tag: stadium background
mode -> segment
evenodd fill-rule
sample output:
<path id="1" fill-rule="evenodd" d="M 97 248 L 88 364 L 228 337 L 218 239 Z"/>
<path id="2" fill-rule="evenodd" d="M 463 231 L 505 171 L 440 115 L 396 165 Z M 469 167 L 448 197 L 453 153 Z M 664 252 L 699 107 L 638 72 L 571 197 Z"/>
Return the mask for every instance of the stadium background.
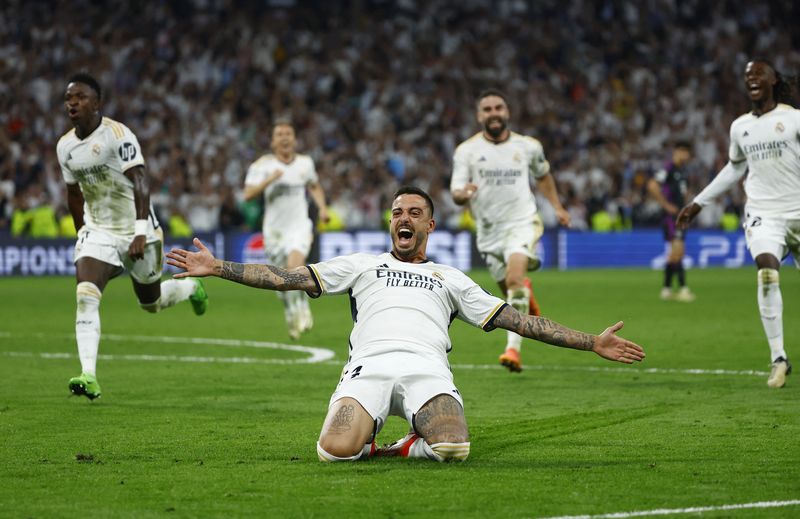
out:
<path id="1" fill-rule="evenodd" d="M 0 276 L 0 410 L 0 517 L 351 517 L 573 517 L 580 513 L 634 517 L 708 509 L 702 517 L 797 518 L 800 501 L 800 421 L 795 374 L 781 391 L 766 390 L 767 349 L 755 304 L 755 269 L 711 269 L 689 276 L 698 300 L 687 306 L 658 300 L 661 273 L 640 268 L 577 269 L 588 265 L 656 267 L 664 251 L 653 202 L 644 197 L 644 181 L 669 158 L 669 143 L 680 137 L 695 143 L 690 190 L 695 193 L 724 162 L 729 122 L 749 108 L 740 73 L 749 55 L 764 55 L 789 74 L 799 71 L 797 4 L 790 1 L 436 1 L 299 2 L 293 1 L 32 2 L 10 0 L 0 3 Z M 59 233 L 51 218 L 64 215 L 64 189 L 55 158 L 55 141 L 69 126 L 60 103 L 66 78 L 79 68 L 96 73 L 107 91 L 106 114 L 125 123 L 139 135 L 153 180 L 153 201 L 168 231 L 167 246 L 188 242 L 181 235 L 197 233 L 230 259 L 258 260 L 258 207 L 240 204 L 240 190 L 248 163 L 269 148 L 269 123 L 277 116 L 291 116 L 298 125 L 301 150 L 312 155 L 344 231 L 319 235 L 313 256 L 386 246 L 380 212 L 397 183 L 418 183 L 435 195 L 441 229 L 432 235 L 432 253 L 461 267 L 481 265 L 446 191 L 453 147 L 475 131 L 473 97 L 483 86 L 501 86 L 511 95 L 514 129 L 541 138 L 577 230 L 557 229 L 546 202 L 540 201 L 548 230 L 542 245 L 547 268 L 532 277 L 547 316 L 578 329 L 597 331 L 622 318 L 625 336 L 645 345 L 648 357 L 641 366 L 613 366 L 592 355 L 525 342 L 525 372 L 512 377 L 495 363 L 504 338 L 453 323 L 451 366 L 465 401 L 474 450 L 466 464 L 444 466 L 420 460 L 376 460 L 355 464 L 319 464 L 314 447 L 328 399 L 349 353 L 350 309 L 342 298 L 314 299 L 315 326 L 299 345 L 289 341 L 276 295 L 213 279 L 206 280 L 212 307 L 198 319 L 186 304 L 155 316 L 139 310 L 127 281 L 113 281 L 103 293 L 102 398 L 93 402 L 67 396 L 66 382 L 78 367 L 73 330 L 75 312 L 71 238 L 31 237 Z M 701 214 L 700 228 L 689 233 L 688 260 L 698 266 L 738 266 L 749 262 L 740 234 L 719 229 L 736 227 L 743 196 L 738 190 Z M 785 332 L 789 349 L 797 345 L 800 277 L 787 267 L 781 279 L 786 311 Z M 406 433 L 405 421 L 392 419 L 377 440 L 384 444 Z M 304 345 L 332 353 L 326 362 L 310 362 Z M 486 288 L 495 288 L 486 270 L 469 274 Z M 64 274 L 47 278 L 22 277 L 18 274 Z M 583 232 L 583 227 L 626 232 Z M 12 233 L 15 213 L 22 232 Z"/>
<path id="2" fill-rule="evenodd" d="M 513 129 L 542 140 L 565 204 L 572 214 L 575 229 L 628 229 L 655 226 L 659 207 L 644 194 L 647 177 L 668 160 L 671 141 L 688 138 L 694 145 L 695 159 L 690 166 L 690 196 L 706 183 L 725 161 L 729 123 L 749 107 L 740 76 L 749 56 L 764 55 L 789 74 L 799 69 L 797 6 L 794 2 L 705 2 L 541 1 L 394 1 L 306 2 L 292 0 L 135 2 L 28 2 L 12 0 L 0 9 L 0 234 L 48 236 L 61 232 L 52 221 L 66 215 L 65 191 L 55 156 L 55 142 L 69 127 L 60 102 L 67 76 L 81 69 L 97 75 L 105 89 L 105 114 L 127 124 L 140 138 L 152 180 L 152 200 L 161 219 L 174 237 L 206 232 L 260 230 L 259 205 L 242 204 L 241 189 L 248 164 L 268 149 L 270 121 L 288 115 L 297 125 L 301 151 L 313 156 L 332 208 L 344 229 L 378 229 L 391 191 L 400 183 L 414 183 L 429 190 L 436 201 L 440 228 L 458 229 L 464 224 L 447 191 L 452 153 L 458 142 L 476 132 L 473 98 L 483 87 L 498 86 L 510 95 Z M 735 228 L 743 197 L 738 190 L 702 213 L 699 226 Z M 554 214 L 545 200 L 539 200 L 547 227 L 555 227 Z"/>

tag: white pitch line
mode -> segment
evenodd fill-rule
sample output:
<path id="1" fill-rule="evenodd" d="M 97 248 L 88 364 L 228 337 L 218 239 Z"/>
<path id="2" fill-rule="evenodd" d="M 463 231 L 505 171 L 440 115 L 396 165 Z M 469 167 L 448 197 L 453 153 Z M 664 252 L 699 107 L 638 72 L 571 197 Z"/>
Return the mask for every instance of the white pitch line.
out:
<path id="1" fill-rule="evenodd" d="M 523 365 L 523 370 L 539 371 L 571 371 L 594 372 L 609 372 L 631 374 L 677 374 L 700 375 L 722 375 L 745 376 L 763 376 L 769 373 L 765 371 L 744 370 L 702 369 L 684 368 L 686 369 L 674 368 L 654 368 L 620 367 L 576 366 L 544 365 L 528 365 Z M 489 369 L 500 368 L 500 365 L 460 364 L 454 364 L 450 367 L 461 369 Z"/>
<path id="2" fill-rule="evenodd" d="M 242 347 L 276 349 L 298 352 L 308 354 L 308 358 L 285 361 L 280 363 L 320 363 L 334 358 L 335 353 L 330 349 L 265 341 L 261 341 L 230 339 L 159 336 L 126 335 L 114 334 L 103 334 L 101 340 L 118 341 L 128 341 L 177 344 L 202 344 L 229 347 Z M 47 334 L 43 333 L 21 334 L 12 334 L 8 332 L 0 332 L 0 337 L 8 338 L 13 337 L 56 338 L 75 340 L 73 334 Z"/>
<path id="3" fill-rule="evenodd" d="M 592 515 L 555 516 L 538 519 L 623 519 L 635 517 L 655 516 L 660 515 L 693 514 L 708 512 L 733 510 L 763 508 L 776 508 L 800 505 L 800 499 L 780 501 L 766 501 L 750 503 L 709 506 L 669 509 L 658 509 L 642 511 L 621 512 Z"/>
<path id="4" fill-rule="evenodd" d="M 114 341 L 130 341 L 181 344 L 204 344 L 228 347 L 243 347 L 279 349 L 310 354 L 310 358 L 294 360 L 262 359 L 252 358 L 252 363 L 277 364 L 310 363 L 321 363 L 341 366 L 344 362 L 333 360 L 336 354 L 330 349 L 272 342 L 232 339 L 159 336 L 105 334 L 102 339 Z M 531 371 L 558 371 L 603 372 L 629 374 L 666 374 L 726 376 L 753 376 L 762 377 L 768 375 L 767 371 L 681 368 L 656 368 L 556 365 L 526 365 L 522 368 Z M 189 357 L 148 355 L 115 355 L 100 358 L 123 360 L 155 360 L 173 361 L 177 359 L 207 358 L 205 357 Z M 8 332 L 0 331 L 0 338 L 21 337 L 75 339 L 73 334 L 12 334 Z M 453 369 L 504 369 L 496 364 L 451 364 Z M 223 360 L 231 358 L 218 357 L 222 360 L 198 360 L 194 362 L 226 362 L 249 363 L 250 357 L 233 357 L 239 360 Z M 22 352 L 16 352 L 21 356 L 26 354 Z M 185 363 L 193 360 L 180 360 Z"/>
<path id="5" fill-rule="evenodd" d="M 121 360 L 134 361 L 167 362 L 214 363 L 247 364 L 290 364 L 305 363 L 308 362 L 304 360 L 272 359 L 267 359 L 247 357 L 206 357 L 194 356 L 127 354 L 120 355 L 110 354 L 99 354 L 97 359 L 104 360 Z M 46 359 L 68 359 L 77 358 L 77 355 L 66 353 L 53 353 L 13 352 L 2 352 L 3 356 L 16 357 L 24 357 L 29 358 L 38 357 Z"/>

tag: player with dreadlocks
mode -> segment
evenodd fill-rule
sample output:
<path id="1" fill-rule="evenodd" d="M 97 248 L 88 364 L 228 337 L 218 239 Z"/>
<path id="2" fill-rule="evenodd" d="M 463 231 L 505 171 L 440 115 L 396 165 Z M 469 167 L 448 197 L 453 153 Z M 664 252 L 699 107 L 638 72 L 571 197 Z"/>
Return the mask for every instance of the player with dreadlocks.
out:
<path id="1" fill-rule="evenodd" d="M 707 187 L 678 214 L 678 225 L 684 230 L 704 206 L 727 190 L 747 173 L 745 188 L 747 199 L 744 225 L 747 245 L 758 269 L 758 287 L 757 298 L 762 322 L 771 352 L 771 370 L 767 383 L 770 388 L 782 388 L 792 368 L 784 347 L 782 318 L 783 304 L 779 283 L 779 268 L 782 259 L 792 252 L 796 266 L 800 269 L 800 111 L 793 107 L 797 79 L 781 75 L 769 61 L 756 59 L 747 63 L 744 75 L 744 82 L 752 104 L 752 111 L 741 116 L 732 123 L 730 130 L 729 162 Z"/>

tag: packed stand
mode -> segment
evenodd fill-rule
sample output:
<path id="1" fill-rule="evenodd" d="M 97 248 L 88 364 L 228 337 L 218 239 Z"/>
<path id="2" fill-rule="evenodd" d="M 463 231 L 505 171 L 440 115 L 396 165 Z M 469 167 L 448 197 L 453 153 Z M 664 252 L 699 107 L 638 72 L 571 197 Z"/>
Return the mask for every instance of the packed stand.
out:
<path id="1" fill-rule="evenodd" d="M 70 127 L 61 104 L 66 78 L 80 69 L 94 74 L 105 88 L 104 114 L 130 126 L 142 143 L 151 179 L 151 197 L 160 217 L 176 233 L 260 228 L 258 208 L 242 203 L 241 192 L 247 165 L 269 149 L 269 127 L 276 117 L 290 117 L 297 126 L 300 151 L 313 156 L 332 209 L 345 228 L 379 228 L 388 197 L 399 183 L 413 183 L 430 191 L 436 200 L 439 225 L 454 228 L 465 224 L 459 207 L 454 205 L 447 189 L 454 146 L 479 130 L 474 115 L 474 98 L 481 89 L 494 85 L 509 93 L 513 130 L 541 139 L 575 228 L 656 226 L 659 206 L 646 195 L 647 178 L 670 157 L 670 143 L 682 138 L 694 142 L 690 192 L 695 194 L 726 161 L 729 123 L 749 108 L 741 74 L 748 56 L 767 56 L 779 69 L 794 75 L 800 66 L 800 33 L 792 26 L 800 8 L 790 1 L 764 3 L 651 0 L 647 2 L 541 1 L 369 1 L 348 3 L 269 0 L 262 3 L 208 0 L 115 4 L 112 9 L 91 1 L 43 3 L 11 0 L 0 8 L 0 230 L 19 235 L 55 236 L 73 234 L 65 204 L 65 191 L 55 154 L 55 142 Z M 723 213 L 736 213 L 743 204 L 742 194 L 735 194 L 703 212 L 701 226 L 718 226 Z M 548 203 L 539 201 L 547 226 L 556 225 Z"/>

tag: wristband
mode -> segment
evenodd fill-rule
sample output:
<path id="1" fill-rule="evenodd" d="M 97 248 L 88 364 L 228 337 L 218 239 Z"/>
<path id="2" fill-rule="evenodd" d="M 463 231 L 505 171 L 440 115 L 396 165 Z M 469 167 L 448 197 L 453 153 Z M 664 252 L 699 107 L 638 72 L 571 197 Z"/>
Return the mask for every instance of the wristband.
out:
<path id="1" fill-rule="evenodd" d="M 140 220 L 136 219 L 134 226 L 134 236 L 141 236 L 139 235 L 145 236 L 147 233 L 148 220 L 144 219 Z"/>

